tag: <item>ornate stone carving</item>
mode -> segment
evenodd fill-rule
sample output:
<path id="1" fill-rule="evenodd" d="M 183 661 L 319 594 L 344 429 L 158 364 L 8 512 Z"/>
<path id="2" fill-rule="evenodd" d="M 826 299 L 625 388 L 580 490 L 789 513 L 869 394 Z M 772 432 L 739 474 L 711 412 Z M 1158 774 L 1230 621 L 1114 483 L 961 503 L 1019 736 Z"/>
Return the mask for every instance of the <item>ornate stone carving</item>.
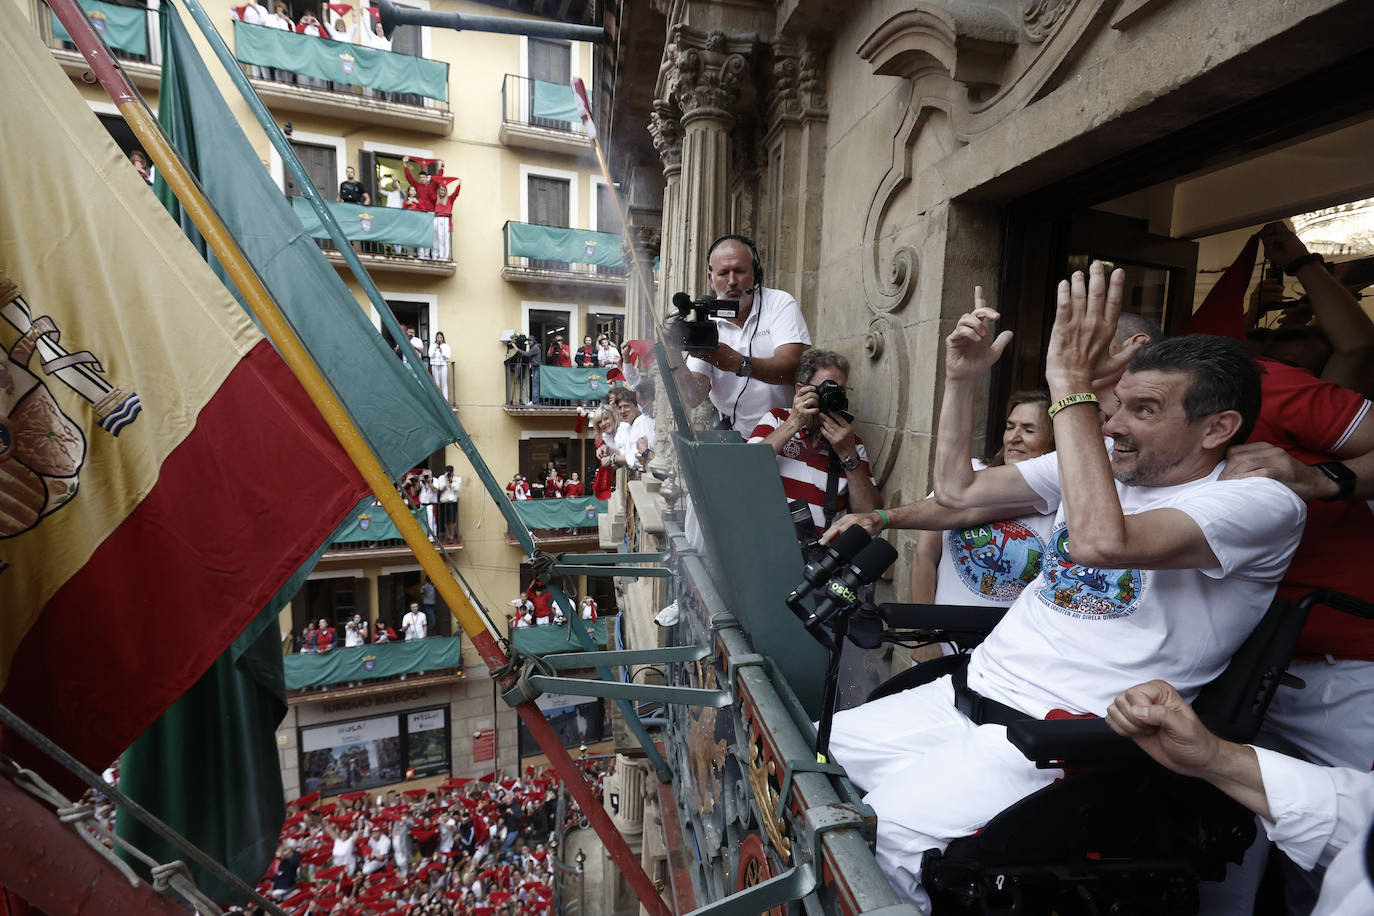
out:
<path id="1" fill-rule="evenodd" d="M 826 56 L 823 51 L 809 44 L 801 53 L 798 77 L 798 87 L 802 105 L 809 114 L 824 114 L 827 108 L 825 76 Z"/>
<path id="2" fill-rule="evenodd" d="M 1023 26 L 1027 35 L 1033 42 L 1040 43 L 1050 34 L 1070 4 L 1070 0 L 1022 0 L 1021 7 Z"/>
<path id="3" fill-rule="evenodd" d="M 911 386 L 905 382 L 897 385 L 862 384 L 863 400 L 862 420 L 858 425 L 869 455 L 870 467 L 876 482 L 882 487 L 895 468 L 903 438 L 900 432 L 905 423 Z M 864 349 L 873 373 L 865 372 L 865 377 L 909 379 L 911 369 L 906 339 L 902 327 L 889 316 L 879 316 L 872 320 L 864 340 Z"/>
<path id="4" fill-rule="evenodd" d="M 654 146 L 660 157 L 665 171 L 681 168 L 682 139 L 683 134 L 681 123 L 676 116 L 673 107 L 667 101 L 655 100 L 650 117 L 649 129 Z"/>
<path id="5" fill-rule="evenodd" d="M 675 96 L 686 121 L 696 116 L 711 115 L 728 118 L 739 93 L 747 68 L 747 61 L 741 53 L 725 54 L 712 48 L 726 41 L 723 33 L 716 32 L 709 35 L 705 49 L 687 48 L 679 52 L 675 89 Z"/>
<path id="6" fill-rule="evenodd" d="M 798 77 L 800 69 L 800 62 L 796 57 L 779 55 L 774 58 L 772 73 L 773 79 L 766 103 L 769 122 L 782 118 L 801 116 L 802 106 L 798 91 Z"/>

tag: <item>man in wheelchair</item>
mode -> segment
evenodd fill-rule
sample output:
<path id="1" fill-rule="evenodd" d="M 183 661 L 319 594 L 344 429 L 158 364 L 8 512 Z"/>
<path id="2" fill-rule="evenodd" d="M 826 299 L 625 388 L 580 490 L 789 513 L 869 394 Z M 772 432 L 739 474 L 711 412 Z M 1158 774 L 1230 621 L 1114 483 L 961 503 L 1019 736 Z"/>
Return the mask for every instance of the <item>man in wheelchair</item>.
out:
<path id="1" fill-rule="evenodd" d="M 1164 340 L 1108 356 L 1122 297 L 1123 275 L 1093 264 L 1086 280 L 1080 272 L 1060 285 L 1046 368 L 1057 452 L 1017 464 L 972 472 L 969 451 L 977 386 L 1011 340 L 1011 332 L 994 333 L 997 316 L 975 289 L 974 306 L 947 339 L 945 393 L 938 431 L 935 470 L 935 497 L 951 509 L 1058 511 L 1041 572 L 972 655 L 966 669 L 836 715 L 829 749 L 878 816 L 876 858 L 901 898 L 929 909 L 920 874 L 922 854 L 979 831 L 995 814 L 1064 775 L 1061 769 L 1039 769 L 1007 740 L 1007 726 L 1020 720 L 1104 714 L 1118 692 L 1151 677 L 1173 682 L 1186 700 L 1218 676 L 1264 613 L 1297 545 L 1305 516 L 1305 506 L 1286 486 L 1265 478 L 1219 481 L 1227 446 L 1245 439 L 1259 411 L 1259 369 L 1238 342 L 1204 335 Z M 1092 392 L 1105 374 L 1122 373 L 1114 392 L 1121 405 L 1103 428 Z"/>

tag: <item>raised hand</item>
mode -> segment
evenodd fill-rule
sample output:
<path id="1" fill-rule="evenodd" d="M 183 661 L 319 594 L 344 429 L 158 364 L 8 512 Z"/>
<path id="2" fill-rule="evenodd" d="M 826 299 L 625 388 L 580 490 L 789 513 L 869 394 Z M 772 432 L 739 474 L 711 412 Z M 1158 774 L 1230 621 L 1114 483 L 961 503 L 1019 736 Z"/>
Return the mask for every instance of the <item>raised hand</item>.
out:
<path id="1" fill-rule="evenodd" d="M 1111 348 L 1123 297 L 1124 271 L 1118 268 L 1108 278 L 1101 262 L 1093 261 L 1086 279 L 1080 270 L 1058 285 L 1056 315 L 1048 346 L 1046 375 L 1053 389 L 1057 381 L 1080 390 L 1088 390 L 1094 378 L 1110 374 L 1115 368 Z"/>
<path id="2" fill-rule="evenodd" d="M 998 360 L 1012 339 L 1012 332 L 1006 330 L 997 335 L 994 324 L 1000 316 L 998 312 L 986 305 L 983 288 L 977 285 L 974 290 L 974 307 L 972 311 L 961 316 L 954 330 L 946 339 L 946 379 L 978 379 Z"/>

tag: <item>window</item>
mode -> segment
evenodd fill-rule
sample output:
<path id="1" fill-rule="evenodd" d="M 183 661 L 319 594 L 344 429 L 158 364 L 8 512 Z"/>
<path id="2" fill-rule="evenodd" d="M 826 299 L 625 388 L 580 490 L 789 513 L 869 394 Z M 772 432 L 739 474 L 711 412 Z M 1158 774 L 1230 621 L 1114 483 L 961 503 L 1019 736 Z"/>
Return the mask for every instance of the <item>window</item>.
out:
<path id="1" fill-rule="evenodd" d="M 451 724 L 448 706 L 335 722 L 298 729 L 299 765 L 303 792 L 320 792 L 328 797 L 352 790 L 365 790 L 410 779 L 451 773 Z"/>
<path id="2" fill-rule="evenodd" d="M 310 179 L 327 199 L 331 199 L 336 195 L 340 179 L 338 172 L 338 150 L 332 146 L 290 140 L 291 147 Z M 286 173 L 286 192 L 288 197 L 301 196 L 301 192 L 291 174 Z"/>
<path id="3" fill-rule="evenodd" d="M 569 212 L 570 182 L 564 179 L 533 175 L 528 176 L 528 220 L 531 224 L 556 227 L 569 227 L 570 221 Z M 528 263 L 531 268 L 550 270 L 570 270 L 568 262 L 531 258 Z"/>
<path id="4" fill-rule="evenodd" d="M 356 613 L 362 614 L 365 619 L 369 616 L 367 601 L 368 588 L 366 579 L 347 575 L 309 579 L 292 600 L 292 615 L 293 637 L 299 639 L 300 633 L 308 623 L 315 622 L 323 618 L 333 626 L 339 627 Z"/>
<path id="5" fill-rule="evenodd" d="M 423 352 L 421 356 L 422 363 L 428 351 L 431 336 L 429 324 L 429 302 L 389 299 L 387 302 L 402 329 L 411 329 L 421 339 Z M 381 332 L 385 341 L 395 349 L 400 345 L 393 339 L 388 329 L 384 325 Z"/>
<path id="6" fill-rule="evenodd" d="M 534 111 L 535 80 L 563 86 L 569 86 L 571 74 L 571 46 L 569 42 L 530 38 L 528 42 L 528 59 L 530 82 L 530 110 Z M 537 117 L 531 117 L 531 125 L 563 131 L 573 130 L 574 125 L 570 122 Z"/>

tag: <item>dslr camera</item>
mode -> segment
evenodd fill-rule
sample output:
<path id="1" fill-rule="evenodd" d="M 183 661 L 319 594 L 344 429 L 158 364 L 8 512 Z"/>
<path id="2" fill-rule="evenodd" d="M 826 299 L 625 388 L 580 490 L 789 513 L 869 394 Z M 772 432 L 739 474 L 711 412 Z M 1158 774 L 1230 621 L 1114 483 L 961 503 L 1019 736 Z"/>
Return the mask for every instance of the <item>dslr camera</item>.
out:
<path id="1" fill-rule="evenodd" d="M 827 379 L 816 386 L 818 408 L 820 412 L 842 417 L 846 423 L 852 423 L 854 419 L 853 415 L 848 412 L 848 401 L 844 388 L 832 379 Z"/>
<path id="2" fill-rule="evenodd" d="M 678 312 L 679 320 L 668 324 L 668 335 L 671 342 L 681 350 L 698 355 L 711 353 L 719 344 L 719 332 L 712 318 L 735 318 L 738 314 L 738 300 L 719 299 L 711 294 L 693 299 L 684 292 L 677 292 L 671 299 Z"/>

